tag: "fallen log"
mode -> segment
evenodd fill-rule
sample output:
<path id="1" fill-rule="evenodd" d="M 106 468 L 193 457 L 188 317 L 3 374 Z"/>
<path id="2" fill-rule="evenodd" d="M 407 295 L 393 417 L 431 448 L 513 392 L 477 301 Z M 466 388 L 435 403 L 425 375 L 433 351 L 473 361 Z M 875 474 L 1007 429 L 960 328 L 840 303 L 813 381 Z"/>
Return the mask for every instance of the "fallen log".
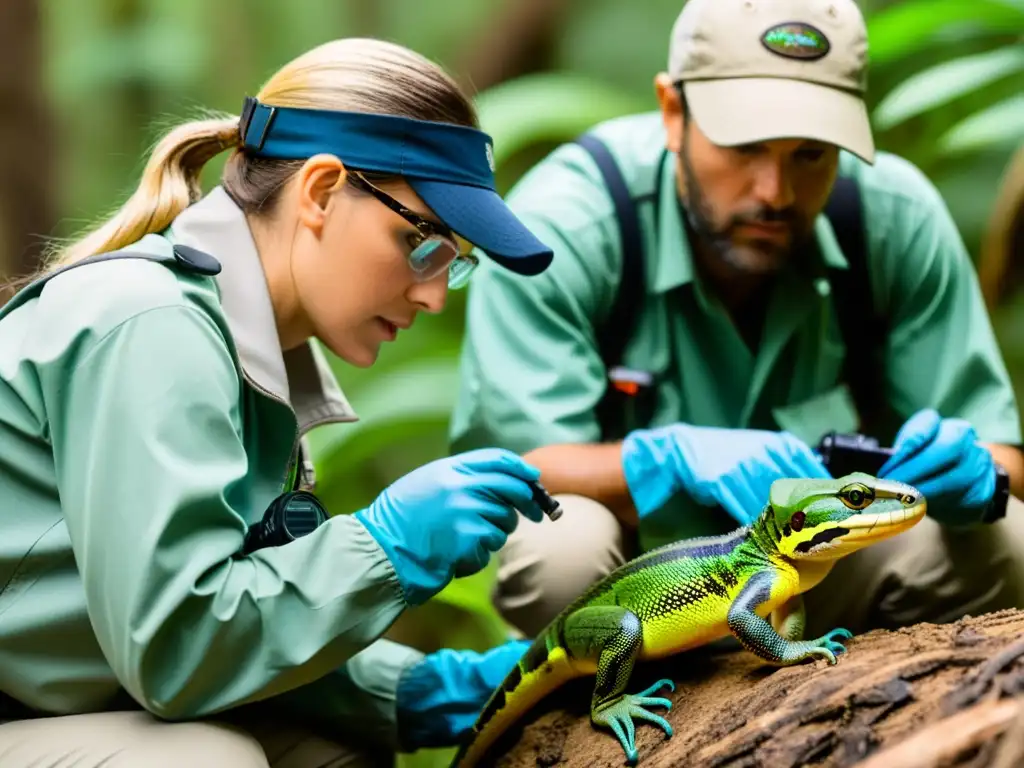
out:
<path id="1" fill-rule="evenodd" d="M 638 723 L 639 768 L 690 766 L 705 768 L 792 768 L 809 765 L 837 768 L 1006 768 L 1024 765 L 1024 612 L 1011 610 L 971 617 L 947 625 L 921 624 L 895 631 L 877 630 L 851 639 L 837 666 L 821 661 L 788 668 L 774 668 L 742 650 L 705 649 L 636 667 L 629 690 L 638 691 L 666 675 L 677 683 L 668 717 L 675 734 L 668 739 L 658 728 Z M 626 761 L 615 737 L 589 724 L 590 679 L 572 682 L 550 696 L 496 745 L 494 764 L 500 768 L 623 766 Z"/>

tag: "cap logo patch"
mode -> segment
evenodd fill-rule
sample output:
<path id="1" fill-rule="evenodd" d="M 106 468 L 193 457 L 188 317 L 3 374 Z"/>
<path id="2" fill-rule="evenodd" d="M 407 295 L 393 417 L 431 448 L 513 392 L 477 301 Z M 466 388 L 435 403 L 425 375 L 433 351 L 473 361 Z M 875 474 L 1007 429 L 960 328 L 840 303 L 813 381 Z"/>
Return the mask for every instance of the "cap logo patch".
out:
<path id="1" fill-rule="evenodd" d="M 788 58 L 812 60 L 825 56 L 830 51 L 830 43 L 826 37 L 821 31 L 810 25 L 802 22 L 788 22 L 771 27 L 761 37 L 762 44 L 770 51 L 778 55 Z"/>

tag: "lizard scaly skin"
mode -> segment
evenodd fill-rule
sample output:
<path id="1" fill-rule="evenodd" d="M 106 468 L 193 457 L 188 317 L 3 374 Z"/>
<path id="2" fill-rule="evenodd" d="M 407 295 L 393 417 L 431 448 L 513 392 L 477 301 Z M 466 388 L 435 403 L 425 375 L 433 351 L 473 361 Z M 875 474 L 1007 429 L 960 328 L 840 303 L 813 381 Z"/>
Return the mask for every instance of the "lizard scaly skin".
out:
<path id="1" fill-rule="evenodd" d="M 925 515 L 925 498 L 913 487 L 858 473 L 835 479 L 782 479 L 772 484 L 769 501 L 755 523 L 724 536 L 685 540 L 656 549 L 626 563 L 595 584 L 563 610 L 540 635 L 493 694 L 452 763 L 453 768 L 466 768 L 477 764 L 493 743 L 536 703 L 572 678 L 595 675 L 590 717 L 595 725 L 609 728 L 618 738 L 630 763 L 637 761 L 633 719 L 648 720 L 672 735 L 670 723 L 647 707 L 671 707 L 668 699 L 652 696 L 662 687 L 674 688 L 667 679 L 636 695 L 625 692 L 635 662 L 671 656 L 732 634 L 750 651 L 771 664 L 783 666 L 823 657 L 833 665 L 850 633 L 840 627 L 812 640 L 803 640 L 804 616 L 802 594 L 820 582 L 839 558 L 912 527 Z"/>

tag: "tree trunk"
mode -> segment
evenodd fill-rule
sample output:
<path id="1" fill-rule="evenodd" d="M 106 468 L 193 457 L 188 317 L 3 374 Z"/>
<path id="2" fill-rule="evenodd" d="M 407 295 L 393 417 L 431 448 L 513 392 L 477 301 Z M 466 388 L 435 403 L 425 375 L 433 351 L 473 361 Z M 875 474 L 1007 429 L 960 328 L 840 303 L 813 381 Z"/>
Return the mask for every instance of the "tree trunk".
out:
<path id="1" fill-rule="evenodd" d="M 1021 256 L 1024 252 L 1024 145 L 1012 157 L 1002 178 L 987 226 L 984 232 L 978 262 L 978 274 L 982 292 L 989 311 L 993 312 L 1002 299 L 1013 294 L 1020 285 L 1024 276 L 1024 269 L 1021 264 Z"/>
<path id="2" fill-rule="evenodd" d="M 460 78 L 465 86 L 476 91 L 482 91 L 501 82 L 548 68 L 552 60 L 558 33 L 564 23 L 572 0 L 506 0 L 502 9 L 496 15 L 490 27 L 482 33 L 462 62 L 457 62 L 456 71 L 464 74 Z"/>
<path id="3" fill-rule="evenodd" d="M 0 223 L 0 305 L 8 298 L 2 286 L 7 281 L 30 272 L 36 267 L 47 237 L 51 235 L 56 220 L 52 194 L 52 158 L 54 153 L 51 118 L 49 114 L 43 77 L 42 24 L 39 3 L 35 0 L 3 0 L 0 4 L 0 101 L 3 117 L 0 121 Z"/>
<path id="4" fill-rule="evenodd" d="M 944 625 L 922 624 L 896 631 L 877 630 L 852 639 L 835 667 L 822 661 L 786 668 L 771 667 L 745 651 L 696 652 L 636 668 L 629 690 L 637 693 L 663 676 L 677 681 L 668 716 L 675 735 L 667 739 L 659 727 L 638 721 L 636 738 L 641 768 L 688 766 L 704 768 L 789 768 L 802 765 L 869 768 L 934 768 L 949 766 L 1005 768 L 1024 766 L 1024 611 L 1003 611 Z M 592 767 L 625 765 L 622 749 L 611 733 L 591 726 L 588 711 L 591 677 L 552 694 L 497 746 L 506 752 L 495 761 L 502 768 L 522 768 L 538 766 Z"/>

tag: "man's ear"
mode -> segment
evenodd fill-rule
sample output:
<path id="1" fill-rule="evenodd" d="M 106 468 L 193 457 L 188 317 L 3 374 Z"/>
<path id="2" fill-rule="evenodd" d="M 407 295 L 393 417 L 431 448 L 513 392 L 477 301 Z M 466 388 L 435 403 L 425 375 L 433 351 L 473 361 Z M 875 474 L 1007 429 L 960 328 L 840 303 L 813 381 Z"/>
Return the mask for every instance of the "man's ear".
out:
<path id="1" fill-rule="evenodd" d="M 298 195 L 297 206 L 297 214 L 301 223 L 318 235 L 322 230 L 328 208 L 335 192 L 342 188 L 347 178 L 347 170 L 339 157 L 329 154 L 318 154 L 309 158 L 296 174 L 296 186 Z"/>
<path id="2" fill-rule="evenodd" d="M 666 132 L 666 147 L 670 153 L 676 154 L 680 153 L 685 120 L 680 93 L 676 86 L 667 73 L 663 72 L 657 75 L 654 80 L 655 91 Z"/>

